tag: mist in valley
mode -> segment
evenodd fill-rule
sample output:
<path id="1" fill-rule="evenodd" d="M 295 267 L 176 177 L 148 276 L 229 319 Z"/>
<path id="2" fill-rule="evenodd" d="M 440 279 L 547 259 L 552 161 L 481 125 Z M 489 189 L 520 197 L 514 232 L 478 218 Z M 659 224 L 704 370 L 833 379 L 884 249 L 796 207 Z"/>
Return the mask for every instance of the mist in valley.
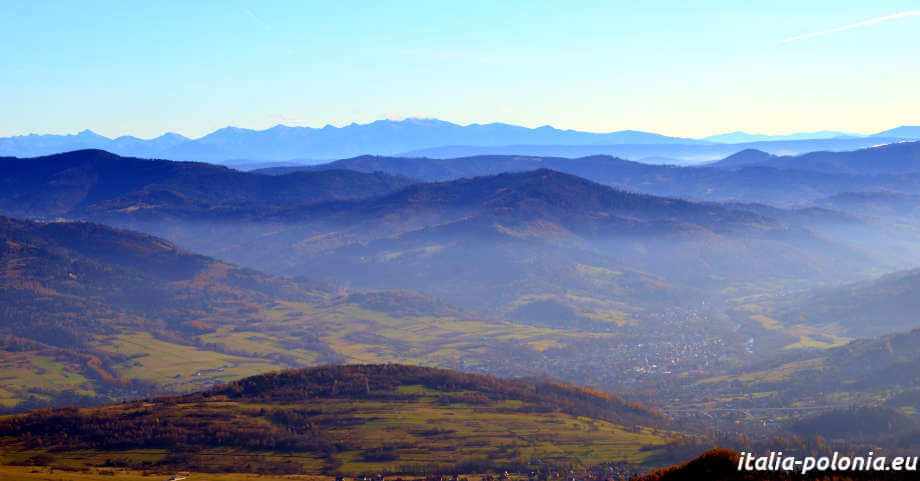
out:
<path id="1" fill-rule="evenodd" d="M 217 7 L 198 3 L 10 5 L 0 17 L 0 102 L 11 115 L 0 115 L 0 479 L 98 481 L 102 479 L 384 481 L 914 480 L 920 433 L 920 131 L 915 122 L 917 10 L 876 5 L 634 4 L 423 5 L 406 2 L 342 5 L 278 2 Z M 913 459 L 912 471 L 838 469 L 838 460 L 864 460 Z"/>

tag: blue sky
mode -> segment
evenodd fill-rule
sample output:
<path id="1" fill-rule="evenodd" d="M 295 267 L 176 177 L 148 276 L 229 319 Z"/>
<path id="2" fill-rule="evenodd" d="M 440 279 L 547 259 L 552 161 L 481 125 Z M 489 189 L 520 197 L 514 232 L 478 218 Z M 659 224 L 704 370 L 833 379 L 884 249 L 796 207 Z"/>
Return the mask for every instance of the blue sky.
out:
<path id="1" fill-rule="evenodd" d="M 544 125 L 592 131 L 635 129 L 692 137 L 735 130 L 769 133 L 830 129 L 868 133 L 904 124 L 920 124 L 920 13 L 783 43 L 787 39 L 920 9 L 920 1 L 736 1 L 472 2 L 308 2 L 139 2 L 20 2 L 0 1 L 0 136 L 30 133 L 66 133 L 88 128 L 109 136 L 128 134 L 149 138 L 170 130 L 195 137 L 227 125 L 261 129 L 280 123 L 316 127 L 412 116 L 435 117 L 460 123 L 509 122 L 533 127 Z"/>

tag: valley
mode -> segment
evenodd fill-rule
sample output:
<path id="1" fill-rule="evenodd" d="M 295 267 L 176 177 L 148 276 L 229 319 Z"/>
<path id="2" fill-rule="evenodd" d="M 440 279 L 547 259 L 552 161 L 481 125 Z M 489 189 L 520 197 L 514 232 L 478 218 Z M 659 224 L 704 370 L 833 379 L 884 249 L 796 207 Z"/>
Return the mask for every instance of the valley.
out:
<path id="1" fill-rule="evenodd" d="M 554 379 L 617 395 L 662 411 L 646 430 L 613 425 L 577 425 L 600 438 L 553 432 L 553 451 L 528 438 L 529 458 L 479 431 L 464 432 L 479 449 L 468 460 L 532 463 L 537 458 L 594 467 L 615 458 L 641 471 L 673 463 L 717 445 L 742 447 L 798 432 L 805 421 L 844 416 L 851 405 L 881 409 L 879 416 L 913 416 L 916 411 L 909 336 L 914 324 L 908 306 L 916 289 L 912 271 L 882 275 L 919 254 L 909 204 L 912 187 L 899 196 L 848 194 L 849 183 L 793 202 L 713 202 L 632 192 L 554 170 L 542 169 L 430 182 L 416 171 L 301 170 L 248 173 L 202 164 L 123 158 L 99 151 L 81 151 L 39 159 L 10 159 L 0 180 L 13 189 L 0 196 L 3 213 L 35 220 L 2 219 L 3 294 L 0 404 L 7 413 L 72 404 L 97 406 L 135 399 L 156 405 L 158 396 L 196 396 L 266 372 L 332 364 L 432 366 L 504 378 Z M 223 471 L 210 458 L 290 473 L 417 472 L 457 460 L 458 433 L 479 422 L 451 418 L 482 413 L 436 402 L 422 406 L 427 424 L 445 424 L 445 458 L 428 449 L 421 458 L 405 445 L 379 446 L 373 454 L 313 448 L 310 454 L 251 453 L 238 447 L 199 446 L 199 455 L 176 461 L 171 450 L 97 447 L 98 455 L 79 455 L 101 470 L 115 452 L 126 475 L 147 470 Z M 67 458 L 19 444 L 3 462 L 14 466 L 33 456 L 50 456 L 50 465 L 69 470 Z M 538 426 L 501 410 L 488 415 L 488 424 L 526 433 Z M 910 444 L 914 431 L 902 420 L 903 432 L 867 435 L 861 442 Z M 169 416 L 228 416 L 230 403 L 208 413 L 199 401 Z M 667 167 L 671 171 L 726 176 L 737 176 L 737 167 Z M 831 435 L 824 423 L 804 431 L 808 444 L 822 435 L 835 442 L 857 439 L 850 433 Z M 247 411 L 258 404 L 250 402 L 226 421 L 231 426 L 260 425 Z M 899 204 L 881 211 L 843 199 Z M 349 409 L 372 410 L 381 405 L 348 402 Z M 344 407 L 330 406 L 331 419 L 344 420 Z M 887 358 L 876 353 L 896 340 L 898 347 Z M 476 159 L 455 159 L 453 165 L 476 166 Z M 126 411 L 113 411 L 116 419 L 134 416 Z M 379 419 L 385 433 L 398 428 Z M 600 439 L 618 439 L 608 449 Z"/>
<path id="2" fill-rule="evenodd" d="M 920 9 L 910 1 L 714 2 L 297 2 L 101 2 L 3 2 L 0 18 L 0 455 L 0 481 L 904 481 L 917 479 L 920 426 L 920 106 L 917 100 Z"/>

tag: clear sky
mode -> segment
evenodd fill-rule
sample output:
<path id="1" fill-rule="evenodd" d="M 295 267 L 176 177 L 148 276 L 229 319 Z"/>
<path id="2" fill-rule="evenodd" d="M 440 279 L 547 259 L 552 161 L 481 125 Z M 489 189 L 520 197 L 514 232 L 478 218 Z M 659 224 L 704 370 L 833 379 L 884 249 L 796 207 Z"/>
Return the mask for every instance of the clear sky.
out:
<path id="1" fill-rule="evenodd" d="M 196 137 L 226 125 L 262 129 L 279 123 L 319 127 L 410 116 L 434 117 L 463 124 L 499 121 L 534 127 L 543 125 L 592 131 L 635 129 L 693 137 L 738 130 L 767 134 L 828 129 L 868 133 L 920 121 L 920 1 L 776 0 L 767 2 L 725 1 L 454 1 L 248 1 L 80 1 L 0 1 L 0 136 L 30 133 L 68 133 L 88 128 L 108 136 L 128 134 L 149 138 L 169 130 Z M 854 25 L 860 26 L 803 38 L 795 37 Z M 860 23 L 899 14 L 903 15 L 868 24 Z"/>

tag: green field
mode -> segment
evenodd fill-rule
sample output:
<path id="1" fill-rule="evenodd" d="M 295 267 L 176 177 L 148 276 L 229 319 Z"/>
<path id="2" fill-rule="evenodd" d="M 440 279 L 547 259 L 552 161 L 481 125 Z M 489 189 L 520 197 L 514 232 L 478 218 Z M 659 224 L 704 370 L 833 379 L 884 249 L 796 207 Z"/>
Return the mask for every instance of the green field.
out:
<path id="1" fill-rule="evenodd" d="M 81 374 L 66 357 L 56 355 L 51 351 L 27 352 L 10 352 L 0 351 L 0 406 L 12 406 L 25 399 L 30 398 L 47 399 L 47 393 L 69 390 L 79 394 L 93 394 L 92 382 Z"/>
<path id="2" fill-rule="evenodd" d="M 333 367 L 256 377 L 208 393 L 83 409 L 38 412 L 30 414 L 0 417 L 0 432 L 15 433 L 0 437 L 0 465 L 35 465 L 65 469 L 103 468 L 111 465 L 146 470 L 239 471 L 305 474 L 414 473 L 456 469 L 461 466 L 500 467 L 576 466 L 585 468 L 615 461 L 644 466 L 665 459 L 664 446 L 679 436 L 657 426 L 663 420 L 658 413 L 602 393 L 554 384 L 531 384 L 426 368 L 393 365 Z M 98 428 L 109 434 L 99 439 Z"/>
<path id="3" fill-rule="evenodd" d="M 331 428 L 324 432 L 333 439 L 346 440 L 353 449 L 346 449 L 327 457 L 307 452 L 257 452 L 234 448 L 201 450 L 195 453 L 195 460 L 210 469 L 230 469 L 228 462 L 257 455 L 265 462 L 295 461 L 305 472 L 319 473 L 338 465 L 337 472 L 355 474 L 366 472 L 402 472 L 417 466 L 441 465 L 446 468 L 459 463 L 493 463 L 497 466 L 519 463 L 535 465 L 539 462 L 586 467 L 613 461 L 643 464 L 652 456 L 661 454 L 660 447 L 672 438 L 670 434 L 646 427 L 627 427 L 602 420 L 556 413 L 532 413 L 525 404 L 504 402 L 488 405 L 440 404 L 437 396 L 424 396 L 411 401 L 395 402 L 340 400 L 326 400 L 301 406 L 317 412 L 315 422 L 354 424 L 341 428 Z M 83 450 L 71 452 L 57 450 L 27 449 L 7 445 L 0 457 L 4 463 L 21 462 L 40 454 L 50 456 L 50 465 L 62 468 L 77 468 L 87 465 L 102 465 L 109 459 L 124 459 L 137 463 L 162 461 L 168 454 L 168 450 Z M 175 409 L 168 416 L 199 417 L 230 409 L 238 412 L 226 422 L 250 424 L 263 422 L 252 416 L 265 406 L 260 404 L 238 403 L 227 405 L 208 402 L 208 406 L 193 404 Z M 376 449 L 396 452 L 393 460 L 368 462 L 366 454 Z M 159 423 L 168 422 L 168 417 L 160 414 Z"/>
<path id="4" fill-rule="evenodd" d="M 129 327 L 115 328 L 112 335 L 93 337 L 88 344 L 91 355 L 99 361 L 101 369 L 90 368 L 90 357 L 48 347 L 34 351 L 13 352 L 0 350 L 0 406 L 11 407 L 30 398 L 42 400 L 63 391 L 89 396 L 107 391 L 112 381 L 142 380 L 151 382 L 171 392 L 186 393 L 247 376 L 280 369 L 330 363 L 403 363 L 432 366 L 453 366 L 462 361 L 467 366 L 486 365 L 498 359 L 507 360 L 510 351 L 533 355 L 550 348 L 560 348 L 588 337 L 607 337 L 611 335 L 537 327 L 493 319 L 488 321 L 448 311 L 431 310 L 431 315 L 414 315 L 401 312 L 390 313 L 349 302 L 317 304 L 303 302 L 274 301 L 241 309 L 235 305 L 217 308 L 208 318 L 200 320 L 205 332 L 185 337 L 165 337 Z M 625 322 L 621 312 L 603 311 L 611 323 Z"/>

